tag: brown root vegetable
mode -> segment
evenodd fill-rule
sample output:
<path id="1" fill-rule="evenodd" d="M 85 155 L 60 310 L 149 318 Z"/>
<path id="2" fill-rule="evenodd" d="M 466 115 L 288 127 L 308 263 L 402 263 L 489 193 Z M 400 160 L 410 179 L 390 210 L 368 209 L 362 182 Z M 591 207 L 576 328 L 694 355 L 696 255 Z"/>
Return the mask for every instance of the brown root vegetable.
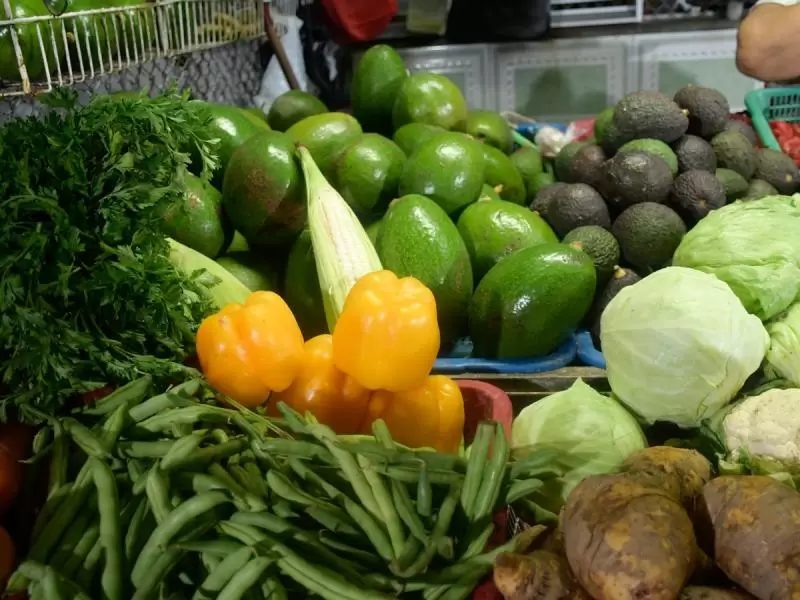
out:
<path id="1" fill-rule="evenodd" d="M 566 555 L 571 568 L 581 586 L 596 600 L 675 600 L 696 566 L 697 548 L 691 520 L 679 501 L 663 489 L 640 481 L 631 472 L 613 475 L 592 476 L 580 483 L 569 496 L 562 517 Z"/>
<path id="2" fill-rule="evenodd" d="M 719 588 L 699 586 L 690 586 L 685 588 L 681 593 L 679 600 L 753 600 L 752 596 L 748 594 L 734 590 Z"/>
<path id="3" fill-rule="evenodd" d="M 762 476 L 723 476 L 708 482 L 703 491 L 706 512 L 714 532 L 714 560 L 731 580 L 761 600 L 800 600 L 800 493 L 770 477 Z"/>
<path id="4" fill-rule="evenodd" d="M 495 562 L 493 575 L 495 584 L 506 600 L 591 600 L 589 596 L 582 590 L 572 574 L 564 558 L 552 552 L 544 550 L 536 550 L 526 555 L 505 553 L 498 556 Z"/>

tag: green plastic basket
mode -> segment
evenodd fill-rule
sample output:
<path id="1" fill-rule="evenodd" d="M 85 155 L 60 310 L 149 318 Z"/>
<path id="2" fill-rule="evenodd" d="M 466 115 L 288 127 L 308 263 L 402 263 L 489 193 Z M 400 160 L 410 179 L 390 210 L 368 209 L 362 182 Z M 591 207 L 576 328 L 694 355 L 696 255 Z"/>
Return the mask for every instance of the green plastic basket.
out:
<path id="1" fill-rule="evenodd" d="M 769 125 L 770 120 L 780 120 L 790 122 L 800 122 L 800 87 L 770 87 L 750 91 L 745 96 L 745 104 L 751 116 L 753 126 L 764 146 L 780 151 L 781 149 Z"/>

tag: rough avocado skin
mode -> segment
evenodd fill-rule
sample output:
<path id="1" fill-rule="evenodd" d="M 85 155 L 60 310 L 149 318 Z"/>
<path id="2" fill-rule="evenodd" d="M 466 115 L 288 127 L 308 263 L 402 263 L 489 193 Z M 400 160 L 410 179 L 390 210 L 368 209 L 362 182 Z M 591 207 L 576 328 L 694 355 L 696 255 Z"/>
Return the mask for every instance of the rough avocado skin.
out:
<path id="1" fill-rule="evenodd" d="M 673 177 L 678 174 L 678 160 L 673 150 L 665 143 L 659 140 L 651 139 L 638 139 L 625 144 L 619 149 L 619 153 L 630 151 L 640 151 L 655 155 L 665 160 L 669 167 Z"/>
<path id="2" fill-rule="evenodd" d="M 248 140 L 233 153 L 227 170 L 223 188 L 223 207 L 235 229 L 240 232 L 250 245 L 273 245 L 286 243 L 301 231 L 306 222 L 306 205 L 304 184 L 295 156 L 295 146 L 286 134 L 275 131 L 266 131 Z"/>
<path id="3" fill-rule="evenodd" d="M 394 142 L 378 134 L 367 133 L 348 147 L 337 159 L 334 174 L 334 186 L 343 198 L 360 218 L 377 217 L 386 211 L 390 201 L 397 197 L 399 181 L 406 163 L 406 156 Z"/>
<path id="4" fill-rule="evenodd" d="M 712 147 L 707 141 L 697 136 L 687 134 L 673 144 L 673 149 L 677 158 L 679 172 L 683 172 L 693 170 L 703 170 L 714 173 L 717 167 L 717 159 Z"/>
<path id="5" fill-rule="evenodd" d="M 683 173 L 677 177 L 673 184 L 673 188 L 670 197 L 670 204 L 687 223 L 692 225 L 707 215 L 710 211 L 723 207 L 726 201 L 725 189 L 713 173 L 707 171 L 695 170 Z"/>
<path id="6" fill-rule="evenodd" d="M 351 88 L 351 102 L 354 115 L 365 131 L 389 135 L 393 132 L 392 121 L 392 112 L 400 87 L 408 76 L 406 66 L 401 56 L 392 48 L 386 45 L 376 45 L 367 50 L 359 61 L 354 73 Z"/>
<path id="7" fill-rule="evenodd" d="M 502 199 L 521 205 L 526 201 L 526 188 L 521 175 L 507 155 L 492 146 L 483 143 L 482 146 L 484 161 L 484 182 L 492 187 L 502 186 L 498 193 Z"/>
<path id="8" fill-rule="evenodd" d="M 579 151 L 587 146 L 587 142 L 570 142 L 563 147 L 556 156 L 554 163 L 556 176 L 559 182 L 572 183 L 576 182 L 573 172 L 572 166 L 573 160 Z"/>
<path id="9" fill-rule="evenodd" d="M 757 160 L 757 154 L 755 149 L 743 134 L 733 131 L 725 131 L 712 138 L 711 145 L 717 158 L 717 163 L 720 168 L 730 169 L 740 174 L 744 179 L 749 180 L 755 172 Z"/>
<path id="10" fill-rule="evenodd" d="M 738 173 L 732 170 L 724 168 L 718 168 L 715 172 L 716 177 L 724 187 L 727 201 L 732 202 L 743 197 L 747 193 L 748 187 L 748 182 Z"/>
<path id="11" fill-rule="evenodd" d="M 593 188 L 585 184 L 571 184 L 550 203 L 547 208 L 547 220 L 559 236 L 563 238 L 570 231 L 581 226 L 594 225 L 607 229 L 611 228 L 611 220 L 607 206 L 602 196 Z"/>
<path id="12" fill-rule="evenodd" d="M 610 208 L 619 213 L 631 205 L 641 202 L 665 202 L 669 195 L 673 179 L 668 165 L 662 158 L 640 151 L 632 151 L 617 155 L 606 164 L 606 185 L 604 189 Z"/>
<path id="13" fill-rule="evenodd" d="M 628 94 L 621 99 L 615 107 L 612 122 L 622 138 L 624 143 L 636 139 L 650 138 L 670 143 L 676 140 L 686 133 L 689 123 L 688 118 L 672 99 L 657 91 L 636 91 Z"/>
<path id="14" fill-rule="evenodd" d="M 550 206 L 556 199 L 564 194 L 569 188 L 569 184 L 561 182 L 555 182 L 539 190 L 530 206 L 531 211 L 537 213 L 546 220 L 548 219 L 548 211 Z"/>
<path id="15" fill-rule="evenodd" d="M 294 143 L 305 146 L 326 178 L 330 178 L 338 155 L 352 143 L 362 136 L 361 126 L 352 116 L 338 112 L 333 112 L 310 116 L 296 123 L 285 132 Z"/>
<path id="16" fill-rule="evenodd" d="M 484 166 L 483 151 L 479 143 L 462 134 L 448 132 L 438 136 L 419 147 L 408 160 L 400 181 L 399 190 L 400 195 L 418 194 L 423 195 L 433 200 L 449 214 L 453 214 L 477 199 L 484 183 Z"/>
<path id="17" fill-rule="evenodd" d="M 508 124 L 502 116 L 496 112 L 484 110 L 475 110 L 469 112 L 465 129 L 465 133 L 474 137 L 474 138 L 494 147 L 506 154 L 510 154 L 513 146 L 513 140 L 511 130 Z"/>
<path id="18" fill-rule="evenodd" d="M 426 142 L 447 131 L 441 127 L 420 123 L 411 123 L 403 126 L 394 132 L 392 139 L 408 157 L 412 155 L 415 150 Z"/>
<path id="19" fill-rule="evenodd" d="M 187 172 L 185 176 L 186 191 L 180 202 L 169 207 L 162 216 L 162 225 L 164 233 L 181 243 L 211 258 L 216 258 L 230 242 L 233 235 L 233 229 L 222 208 L 222 194 L 209 183 Z"/>
<path id="20" fill-rule="evenodd" d="M 270 108 L 267 118 L 268 124 L 275 130 L 284 132 L 296 123 L 307 117 L 328 112 L 327 106 L 320 100 L 311 94 L 301 90 L 290 90 L 277 98 Z"/>
<path id="21" fill-rule="evenodd" d="M 800 182 L 800 172 L 792 159 L 781 152 L 767 148 L 758 150 L 755 173 L 755 178 L 765 181 L 778 190 L 780 194 L 789 195 L 795 193 Z"/>
<path id="22" fill-rule="evenodd" d="M 599 345 L 601 316 L 605 309 L 614 297 L 623 289 L 638 282 L 642 279 L 636 272 L 629 268 L 616 267 L 613 272 L 610 279 L 596 299 L 592 311 L 592 326 L 591 331 Z"/>
<path id="23" fill-rule="evenodd" d="M 569 232 L 563 239 L 563 243 L 568 244 L 585 252 L 592 260 L 596 270 L 598 287 L 604 285 L 618 264 L 621 256 L 620 246 L 616 239 L 608 230 L 598 226 L 590 225 L 576 228 Z"/>
<path id="24" fill-rule="evenodd" d="M 410 195 L 399 198 L 392 203 L 383 219 L 377 239 L 376 248 L 383 267 L 402 277 L 410 276 L 419 280 L 431 290 L 435 298 L 441 338 L 445 347 L 450 346 L 465 328 L 471 296 L 473 291 L 473 273 L 467 249 L 455 225 L 447 214 L 432 200 L 420 195 Z"/>
<path id="25" fill-rule="evenodd" d="M 596 287 L 595 269 L 590 258 L 583 252 L 564 244 L 544 244 L 521 250 L 505 258 L 489 271 L 479 284 L 470 305 L 469 328 L 474 347 L 474 355 L 479 357 L 509 359 L 543 356 L 549 354 L 570 335 L 589 309 Z"/>
<path id="26" fill-rule="evenodd" d="M 749 183 L 745 196 L 741 199 L 746 200 L 754 200 L 773 195 L 778 195 L 778 190 L 768 183 L 759 179 L 752 179 Z"/>
<path id="27" fill-rule="evenodd" d="M 457 228 L 464 241 L 472 263 L 474 278 L 477 282 L 496 264 L 506 256 L 524 248 L 546 243 L 553 243 L 559 240 L 548 224 L 537 214 L 524 207 L 501 200 L 480 200 L 465 209 L 458 220 Z"/>
<path id="28" fill-rule="evenodd" d="M 705 138 L 710 138 L 725 130 L 730 114 L 730 106 L 725 96 L 717 90 L 705 87 L 693 85 L 687 85 L 678 91 L 674 96 L 674 100 L 679 107 L 687 111 L 689 120 L 688 132 Z"/>
<path id="29" fill-rule="evenodd" d="M 759 141 L 756 133 L 752 126 L 738 119 L 730 118 L 726 124 L 725 131 L 736 131 L 742 134 L 750 141 L 753 146 L 757 146 Z"/>
<path id="30" fill-rule="evenodd" d="M 305 339 L 311 338 L 328 332 L 321 291 L 313 251 L 309 230 L 303 230 L 294 243 L 289 254 L 284 279 L 284 298 L 291 309 L 297 320 Z"/>
<path id="31" fill-rule="evenodd" d="M 571 167 L 571 179 L 576 183 L 583 183 L 600 190 L 604 184 L 606 155 L 604 151 L 599 145 L 593 144 L 588 144 L 580 149 L 575 155 L 572 160 Z"/>
<path id="32" fill-rule="evenodd" d="M 662 204 L 647 202 L 631 206 L 618 217 L 612 226 L 612 232 L 619 242 L 623 256 L 628 263 L 640 269 L 656 269 L 668 264 L 686 232 L 686 225 L 675 211 Z"/>
<path id="33" fill-rule="evenodd" d="M 393 108 L 393 125 L 395 130 L 406 124 L 414 122 L 440 126 L 448 130 L 465 131 L 468 112 L 466 102 L 460 89 L 445 76 L 433 73 L 417 73 L 410 76 L 403 81 Z"/>
<path id="34" fill-rule="evenodd" d="M 602 145 L 605 138 L 607 129 L 613 118 L 614 107 L 608 107 L 599 113 L 596 118 L 593 129 L 594 138 L 598 144 Z"/>

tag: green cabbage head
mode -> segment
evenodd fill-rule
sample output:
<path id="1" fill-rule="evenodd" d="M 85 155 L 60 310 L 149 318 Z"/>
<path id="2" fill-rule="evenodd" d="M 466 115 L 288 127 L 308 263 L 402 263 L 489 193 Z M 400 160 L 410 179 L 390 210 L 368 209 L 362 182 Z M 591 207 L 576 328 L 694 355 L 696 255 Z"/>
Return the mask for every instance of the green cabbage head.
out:
<path id="1" fill-rule="evenodd" d="M 749 202 L 737 202 L 712 212 L 685 235 L 673 258 L 673 265 L 694 268 L 714 275 L 728 284 L 749 312 L 766 321 L 788 308 L 800 294 L 800 196 L 772 196 Z"/>
<path id="2" fill-rule="evenodd" d="M 766 355 L 765 368 L 766 375 L 772 379 L 784 379 L 796 386 L 800 386 L 800 303 L 795 303 L 788 310 L 765 325 L 770 338 L 770 344 Z"/>
<path id="3" fill-rule="evenodd" d="M 571 490 L 585 478 L 591 475 L 612 473 L 618 470 L 627 456 L 646 447 L 645 437 L 635 418 L 615 400 L 601 394 L 579 379 L 569 389 L 551 395 L 524 408 L 512 423 L 511 445 L 514 458 L 523 458 L 533 452 L 542 451 L 553 455 L 548 464 L 553 465 L 559 477 L 545 482 L 544 489 L 533 494 L 533 500 L 550 511 L 557 513 Z"/>
<path id="4" fill-rule="evenodd" d="M 654 273 L 637 283 L 622 290 L 608 305 L 601 318 L 601 341 L 610 385 L 615 395 L 645 422 L 668 421 L 686 428 L 695 427 L 732 400 L 747 379 L 761 364 L 769 343 L 767 332 L 758 318 L 747 313 L 728 285 L 710 274 L 681 267 L 669 267 Z"/>

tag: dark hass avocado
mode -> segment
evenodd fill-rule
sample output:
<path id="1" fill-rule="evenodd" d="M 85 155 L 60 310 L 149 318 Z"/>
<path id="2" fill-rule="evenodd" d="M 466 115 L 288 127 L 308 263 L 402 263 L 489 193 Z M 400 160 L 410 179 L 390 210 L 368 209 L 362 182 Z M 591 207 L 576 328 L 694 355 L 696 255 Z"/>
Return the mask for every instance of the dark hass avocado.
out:
<path id="1" fill-rule="evenodd" d="M 717 167 L 717 160 L 713 149 L 707 141 L 697 136 L 687 134 L 673 144 L 673 149 L 677 158 L 679 172 L 684 172 L 694 170 L 702 170 L 714 173 Z"/>
<path id="2" fill-rule="evenodd" d="M 645 270 L 657 269 L 668 264 L 686 232 L 686 225 L 674 210 L 665 205 L 651 202 L 644 202 L 629 207 L 616 219 L 612 227 L 612 232 L 620 245 L 622 254 L 626 261 L 635 267 Z"/>
<path id="3" fill-rule="evenodd" d="M 420 195 L 410 195 L 399 198 L 392 203 L 381 222 L 376 248 L 382 265 L 400 277 L 410 276 L 416 278 L 429 288 L 435 297 L 440 333 L 444 348 L 449 347 L 463 332 L 466 325 L 469 305 L 473 290 L 473 275 L 469 254 L 457 228 L 448 215 L 432 200 Z"/>
<path id="4" fill-rule="evenodd" d="M 414 122 L 440 126 L 449 130 L 464 131 L 467 121 L 468 111 L 465 99 L 460 89 L 444 75 L 427 72 L 415 73 L 404 79 L 399 89 L 393 108 L 393 125 L 395 130 L 409 123 Z"/>
<path id="5" fill-rule="evenodd" d="M 711 145 L 717 158 L 718 167 L 732 170 L 740 174 L 744 179 L 749 180 L 755 172 L 757 161 L 757 152 L 744 135 L 734 131 L 724 131 L 711 139 Z"/>
<path id="6" fill-rule="evenodd" d="M 460 133 L 449 132 L 440 135 L 422 145 L 409 158 L 400 181 L 399 195 L 420 194 L 433 200 L 449 214 L 454 214 L 477 199 L 484 183 L 484 158 L 482 144 Z"/>
<path id="7" fill-rule="evenodd" d="M 641 202 L 655 202 L 662 203 L 666 201 L 669 195 L 673 180 L 672 174 L 668 165 L 662 158 L 649 153 L 638 151 L 633 151 L 619 154 L 606 163 L 606 183 L 604 190 L 610 208 L 617 213 L 621 212 L 632 205 Z"/>
<path id="8" fill-rule="evenodd" d="M 283 290 L 285 300 L 295 316 L 303 334 L 306 340 L 321 334 L 328 333 L 328 330 L 321 291 L 309 230 L 304 230 L 294 243 L 289 254 L 285 274 Z"/>
<path id="9" fill-rule="evenodd" d="M 294 124 L 286 131 L 286 135 L 295 143 L 306 147 L 320 170 L 326 178 L 331 179 L 337 158 L 344 150 L 361 137 L 363 133 L 360 125 L 352 116 L 339 112 L 332 112 L 310 116 Z"/>
<path id="10" fill-rule="evenodd" d="M 553 228 L 558 236 L 563 238 L 569 231 L 587 225 L 596 225 L 607 229 L 611 228 L 611 220 L 607 206 L 602 196 L 593 188 L 585 184 L 578 183 L 576 184 L 569 184 L 568 188 L 559 193 L 547 207 L 547 220 Z"/>
<path id="11" fill-rule="evenodd" d="M 689 133 L 709 139 L 725 130 L 730 114 L 730 106 L 725 96 L 717 90 L 701 86 L 687 85 L 679 90 L 674 97 L 675 103 L 682 109 L 686 111 L 689 119 Z"/>
<path id="12" fill-rule="evenodd" d="M 767 148 L 757 151 L 757 159 L 754 177 L 768 183 L 784 195 L 790 195 L 796 192 L 800 178 L 800 172 L 792 159 L 781 152 Z"/>
<path id="13" fill-rule="evenodd" d="M 470 306 L 469 328 L 474 347 L 473 354 L 478 357 L 509 359 L 543 356 L 549 354 L 566 339 L 583 318 L 591 305 L 596 285 L 595 269 L 590 258 L 584 252 L 563 244 L 544 244 L 520 250 L 503 259 L 488 272 L 477 287 Z"/>
<path id="14" fill-rule="evenodd" d="M 292 141 L 286 134 L 276 131 L 267 131 L 253 137 L 238 148 L 232 155 L 226 171 L 223 188 L 223 206 L 233 225 L 251 245 L 279 245 L 290 241 L 304 228 L 306 221 L 306 203 L 304 183 L 295 156 L 295 147 Z"/>
<path id="15" fill-rule="evenodd" d="M 759 179 L 754 179 L 749 182 L 748 188 L 745 194 L 742 198 L 742 200 L 756 200 L 767 196 L 778 195 L 778 190 L 768 183 Z"/>
<path id="16" fill-rule="evenodd" d="M 555 182 L 550 185 L 545 187 L 538 192 L 530 206 L 531 211 L 538 213 L 543 219 L 548 220 L 548 211 L 551 204 L 555 199 L 563 195 L 569 188 L 569 184 L 559 182 Z"/>
<path id="17" fill-rule="evenodd" d="M 401 127 L 394 132 L 392 139 L 409 158 L 417 148 L 440 134 L 447 132 L 444 128 L 423 123 L 411 123 Z"/>
<path id="18" fill-rule="evenodd" d="M 657 91 L 636 91 L 626 95 L 615 106 L 612 122 L 614 126 L 624 143 L 636 139 L 655 139 L 670 143 L 676 140 L 686 133 L 689 124 L 687 116 L 672 99 Z"/>
<path id="19" fill-rule="evenodd" d="M 591 331 L 599 348 L 600 330 L 600 324 L 602 313 L 614 297 L 623 289 L 638 282 L 642 279 L 636 272 L 629 268 L 624 268 L 617 266 L 614 270 L 610 279 L 596 299 L 591 311 L 592 315 L 592 323 Z"/>
<path id="20" fill-rule="evenodd" d="M 725 189 L 713 173 L 699 170 L 685 172 L 678 176 L 674 182 L 670 198 L 670 204 L 688 225 L 693 225 L 703 218 L 711 211 L 723 207 L 726 201 Z"/>
<path id="21" fill-rule="evenodd" d="M 512 131 L 505 119 L 499 114 L 493 111 L 481 110 L 475 110 L 469 112 L 465 129 L 465 133 L 484 143 L 496 148 L 505 154 L 510 154 L 513 147 L 513 142 Z"/>
<path id="22" fill-rule="evenodd" d="M 290 90 L 279 96 L 272 104 L 267 116 L 267 122 L 271 128 L 277 131 L 285 132 L 294 124 L 310 116 L 328 112 L 328 108 L 321 100 L 309 93 L 301 90 Z"/>
<path id="23" fill-rule="evenodd" d="M 559 240 L 548 224 L 537 214 L 524 207 L 501 200 L 480 200 L 466 208 L 458 219 L 457 228 L 464 241 L 472 263 L 474 278 L 477 283 L 496 263 L 505 257 L 523 248 L 545 243 L 553 243 Z"/>
<path id="24" fill-rule="evenodd" d="M 725 131 L 736 131 L 742 134 L 750 141 L 753 146 L 757 146 L 759 142 L 758 136 L 752 126 L 739 119 L 730 118 L 726 124 Z"/>
<path id="25" fill-rule="evenodd" d="M 723 168 L 718 168 L 715 172 L 715 176 L 720 182 L 725 190 L 726 198 L 728 202 L 732 202 L 745 196 L 749 186 L 747 180 L 743 178 L 740 174 L 732 170 Z"/>
<path id="26" fill-rule="evenodd" d="M 600 146 L 595 144 L 588 144 L 580 149 L 573 157 L 571 171 L 573 179 L 575 183 L 583 183 L 591 186 L 598 190 L 602 189 L 605 179 L 605 163 L 607 159 L 606 154 Z"/>
<path id="27" fill-rule="evenodd" d="M 521 205 L 525 203 L 526 189 L 522 177 L 508 156 L 493 146 L 483 143 L 482 146 L 484 161 L 484 182 L 493 187 L 502 186 L 497 192 L 502 199 Z"/>
<path id="28" fill-rule="evenodd" d="M 408 75 L 406 66 L 401 56 L 390 46 L 379 44 L 368 49 L 358 62 L 353 77 L 350 96 L 354 115 L 365 131 L 391 135 L 393 130 L 392 113 L 400 88 Z"/>
<path id="29" fill-rule="evenodd" d="M 620 261 L 621 253 L 619 244 L 615 237 L 606 229 L 595 225 L 577 227 L 571 231 L 563 238 L 562 242 L 585 252 L 592 260 L 596 270 L 598 286 L 603 286 L 610 277 L 613 271 Z"/>
<path id="30" fill-rule="evenodd" d="M 557 180 L 566 183 L 572 183 L 576 182 L 573 172 L 573 161 L 578 152 L 582 149 L 587 146 L 587 142 L 570 142 L 559 151 L 554 160 L 555 172 Z"/>
<path id="31" fill-rule="evenodd" d="M 638 139 L 625 144 L 617 151 L 620 153 L 631 151 L 640 151 L 655 155 L 665 160 L 670 168 L 673 178 L 678 174 L 678 160 L 673 150 L 665 143 L 659 140 L 651 139 Z"/>

